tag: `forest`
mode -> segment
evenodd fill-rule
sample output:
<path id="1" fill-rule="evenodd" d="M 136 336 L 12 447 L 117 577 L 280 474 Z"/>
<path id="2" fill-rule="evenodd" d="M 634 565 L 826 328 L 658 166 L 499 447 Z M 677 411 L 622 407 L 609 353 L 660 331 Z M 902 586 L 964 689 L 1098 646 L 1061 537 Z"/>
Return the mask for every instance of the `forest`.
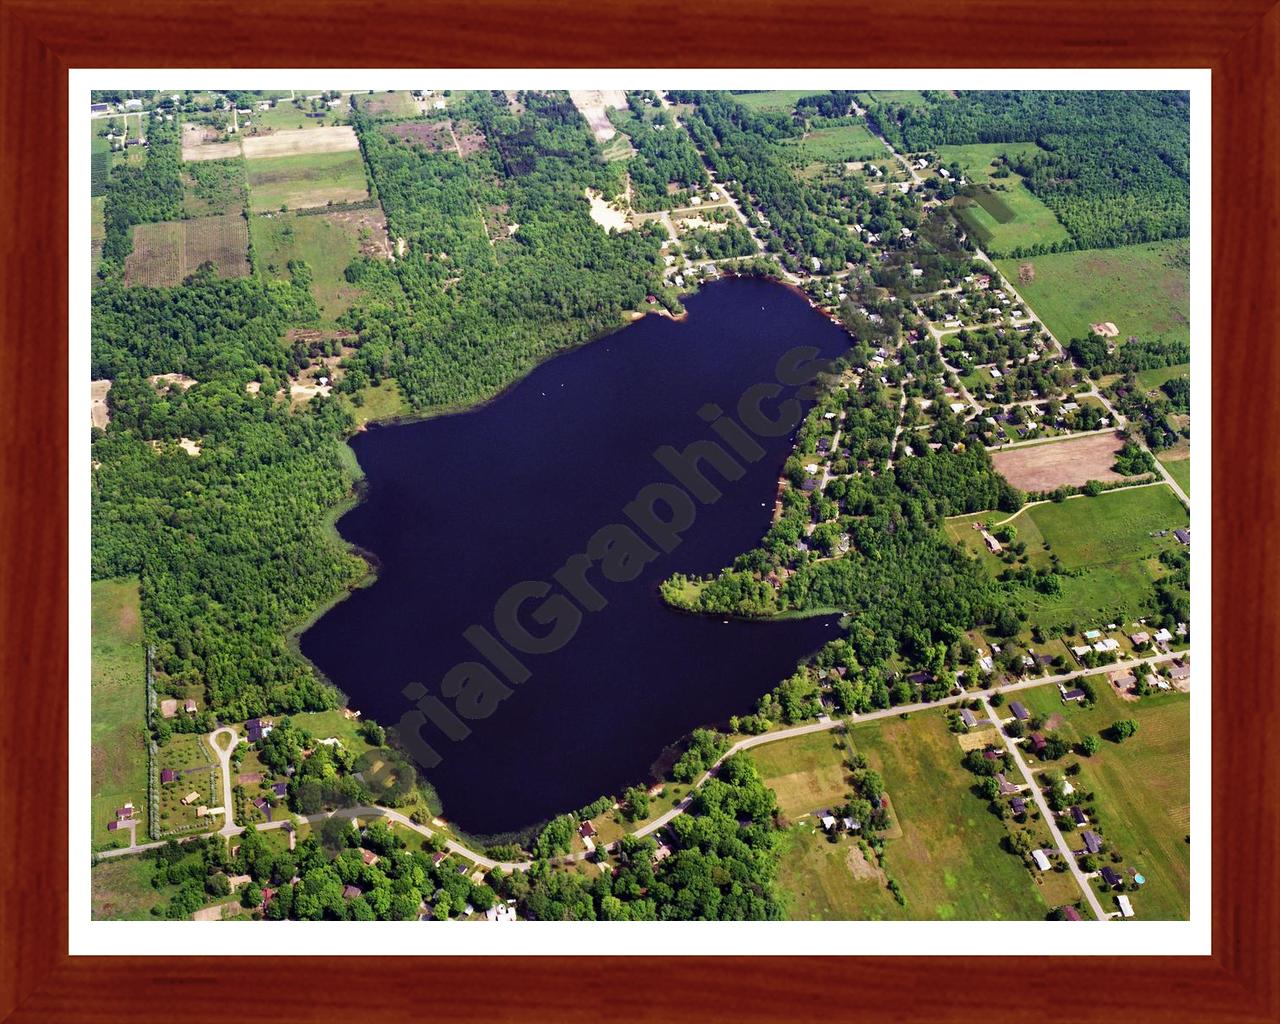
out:
<path id="1" fill-rule="evenodd" d="M 1068 248 L 1101 248 L 1185 236 L 1189 234 L 1189 95 L 1176 92 L 1116 91 L 959 91 L 953 96 L 931 94 L 926 104 L 871 103 L 867 113 L 889 141 L 906 152 L 926 151 L 940 145 L 1035 142 L 1041 151 L 1014 146 L 1005 162 L 1053 212 L 1071 236 Z M 1001 255 L 1021 257 L 1062 249 L 1061 245 L 1024 247 Z"/>
<path id="2" fill-rule="evenodd" d="M 140 165 L 121 160 L 114 163 L 108 176 L 104 209 L 105 235 L 102 252 L 103 267 L 100 271 L 105 277 L 112 267 L 119 268 L 132 250 L 131 228 L 136 224 L 178 219 L 182 212 L 181 152 L 178 122 L 152 116 L 148 121 L 146 158 Z"/>
<path id="3" fill-rule="evenodd" d="M 337 694 L 286 648 L 286 631 L 363 574 L 364 563 L 341 550 L 320 526 L 326 511 L 350 496 L 352 481 L 342 461 L 341 443 L 353 424 L 335 402 L 319 400 L 296 412 L 275 399 L 287 352 L 280 340 L 289 318 L 315 316 L 309 294 L 290 284 L 199 276 L 184 288 L 126 290 L 108 283 L 94 292 L 93 353 L 94 373 L 115 379 L 108 398 L 112 419 L 107 431 L 95 430 L 92 443 L 92 571 L 95 579 L 139 573 L 146 634 L 156 646 L 156 667 L 174 683 L 204 685 L 208 705 L 228 720 L 274 711 L 335 707 Z M 187 372 L 198 381 L 188 389 L 154 385 L 144 378 L 158 372 Z M 176 444 L 180 436 L 197 442 L 201 452 L 193 456 Z M 251 379 L 263 382 L 258 395 L 244 388 Z"/>
<path id="4" fill-rule="evenodd" d="M 408 239 L 408 254 L 391 265 L 365 258 L 349 267 L 348 279 L 360 284 L 368 297 L 345 315 L 343 323 L 360 334 L 360 346 L 342 387 L 349 392 L 394 375 L 413 408 L 454 407 L 490 396 L 547 356 L 621 326 L 624 312 L 641 307 L 647 294 L 663 294 L 658 229 L 607 234 L 590 219 L 584 189 L 616 190 L 616 172 L 599 160 L 586 124 L 568 100 L 542 94 L 520 94 L 525 113 L 515 116 L 502 94 L 472 93 L 456 98 L 455 112 L 481 125 L 488 147 L 463 159 L 386 135 L 358 111 L 351 114 L 392 234 Z M 488 239 L 480 207 L 502 207 L 519 229 L 507 239 Z"/>
<path id="5" fill-rule="evenodd" d="M 680 129 L 669 112 L 654 108 L 658 101 L 647 93 L 631 92 L 628 96 L 629 114 L 610 110 L 610 119 L 630 140 L 636 152 L 625 165 L 633 186 L 632 206 L 636 211 L 646 212 L 688 205 L 691 189 L 707 185 L 709 180 L 702 160 L 686 132 Z"/>

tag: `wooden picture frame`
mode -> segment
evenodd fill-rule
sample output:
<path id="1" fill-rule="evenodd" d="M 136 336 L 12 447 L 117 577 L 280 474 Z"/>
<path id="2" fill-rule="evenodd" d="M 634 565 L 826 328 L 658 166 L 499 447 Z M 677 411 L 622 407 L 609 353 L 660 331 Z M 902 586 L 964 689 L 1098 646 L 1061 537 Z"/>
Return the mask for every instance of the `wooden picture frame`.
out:
<path id="1" fill-rule="evenodd" d="M 866 8 L 812 2 L 778 5 L 753 0 L 691 16 L 678 4 L 592 6 L 589 32 L 570 29 L 581 6 L 556 0 L 455 5 L 371 5 L 325 1 L 266 5 L 3 0 L 0 4 L 0 51 L 7 84 L 0 166 L 5 258 L 0 406 L 6 450 L 0 461 L 3 595 L 0 599 L 0 785 L 5 811 L 0 837 L 0 1019 L 18 1021 L 223 1019 L 330 1020 L 361 1011 L 383 1019 L 584 1020 L 792 1020 L 857 1012 L 875 1020 L 964 1020 L 1015 1013 L 1040 1020 L 1254 1021 L 1280 1019 L 1277 775 L 1273 756 L 1280 621 L 1274 533 L 1280 485 L 1273 445 L 1280 434 L 1276 225 L 1280 220 L 1280 6 L 1231 0 L 1144 5 L 1054 0 L 1032 5 L 892 1 Z M 1214 568 L 1213 951 L 1208 957 L 1038 958 L 1013 954 L 912 958 L 641 958 L 297 958 L 69 957 L 67 950 L 67 417 L 67 71 L 74 67 L 658 66 L 1205 67 L 1212 69 L 1214 164 L 1220 179 L 1213 195 Z M 680 30 L 659 40 L 648 30 L 670 16 Z M 252 994 L 264 976 L 277 979 L 269 1000 Z M 993 989 L 1016 985 L 1016 1004 L 993 998 Z"/>

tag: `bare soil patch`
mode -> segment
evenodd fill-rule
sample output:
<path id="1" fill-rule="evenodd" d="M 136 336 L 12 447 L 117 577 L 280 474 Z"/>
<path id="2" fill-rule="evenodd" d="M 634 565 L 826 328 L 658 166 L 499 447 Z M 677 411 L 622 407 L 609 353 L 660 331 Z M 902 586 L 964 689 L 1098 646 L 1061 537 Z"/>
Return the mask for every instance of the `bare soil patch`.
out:
<path id="1" fill-rule="evenodd" d="M 277 131 L 269 135 L 246 137 L 243 141 L 244 156 L 249 160 L 275 157 L 351 151 L 358 150 L 359 144 L 353 128 L 349 124 L 323 127 Z"/>
<path id="2" fill-rule="evenodd" d="M 105 430 L 110 421 L 110 412 L 107 403 L 107 395 L 112 385 L 112 381 L 108 379 L 91 381 L 91 421 L 93 427 Z"/>
<path id="3" fill-rule="evenodd" d="M 387 228 L 385 215 L 380 205 L 369 209 L 349 210 L 321 215 L 333 222 L 349 227 L 357 237 L 361 254 L 377 258 L 388 259 L 392 256 L 392 247 Z"/>
<path id="4" fill-rule="evenodd" d="M 216 129 L 206 125 L 188 123 L 183 125 L 181 140 L 182 156 L 183 161 L 199 161 L 223 159 L 237 157 L 241 154 L 240 139 L 219 142 L 221 135 Z"/>
<path id="5" fill-rule="evenodd" d="M 1128 479 L 1112 469 L 1116 453 L 1123 445 L 1123 440 L 1117 432 L 1096 435 L 991 452 L 993 466 L 1012 486 L 1028 492 L 1050 491 L 1060 486 L 1081 486 L 1090 480 L 1106 483 Z"/>
<path id="6" fill-rule="evenodd" d="M 596 139 L 601 142 L 608 141 L 616 134 L 616 130 L 609 121 L 606 112 L 608 107 L 626 109 L 626 99 L 624 90 L 570 90 L 570 99 L 588 122 Z"/>
<path id="7" fill-rule="evenodd" d="M 846 864 L 854 880 L 874 880 L 883 885 L 887 885 L 887 877 L 882 869 L 869 861 L 859 845 L 853 844 L 849 849 L 846 859 Z"/>
<path id="8" fill-rule="evenodd" d="M 590 203 L 590 217 L 606 231 L 614 229 L 620 232 L 630 230 L 632 226 L 625 212 L 617 209 L 604 200 L 600 193 L 589 188 L 584 191 Z"/>
<path id="9" fill-rule="evenodd" d="M 175 387 L 184 391 L 198 383 L 195 379 L 180 373 L 166 373 L 151 376 L 147 378 L 149 383 L 163 392 L 167 392 L 171 388 Z"/>

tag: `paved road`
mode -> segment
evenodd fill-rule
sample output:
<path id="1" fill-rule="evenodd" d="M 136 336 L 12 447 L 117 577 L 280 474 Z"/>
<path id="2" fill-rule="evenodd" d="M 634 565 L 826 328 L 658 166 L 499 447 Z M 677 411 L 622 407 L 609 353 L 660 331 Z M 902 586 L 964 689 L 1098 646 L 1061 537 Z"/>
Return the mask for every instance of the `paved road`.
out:
<path id="1" fill-rule="evenodd" d="M 1057 675 L 1030 678 L 978 691 L 969 691 L 930 702 L 921 702 L 878 710 L 844 719 L 835 719 L 798 726 L 745 738 L 732 745 L 691 787 L 691 793 L 713 776 L 726 759 L 739 752 L 766 744 L 870 721 L 948 706 L 977 697 L 984 700 L 997 692 L 1005 694 L 1035 687 L 1051 685 L 1104 671 L 1129 670 L 1144 662 L 1155 664 L 1191 654 L 1191 648 L 1180 652 L 1162 654 L 1152 658 L 1126 660 L 1098 669 L 1080 669 Z M 321 821 L 329 817 L 381 816 L 428 837 L 436 834 L 432 829 L 414 822 L 395 809 L 372 806 L 358 806 L 305 817 L 308 822 Z M 444 842 L 448 849 L 488 870 L 496 867 L 508 872 L 528 870 L 532 862 L 494 861 L 447 837 Z M 634 831 L 634 835 L 642 837 L 654 833 L 686 811 L 692 799 L 687 796 L 666 813 Z M 138 846 L 105 851 L 97 855 L 101 858 L 112 858 L 162 847 L 166 842 L 159 841 Z M 243 833 L 246 827 L 233 825 L 228 791 L 227 823 L 220 834 L 229 836 Z M 590 854 L 580 851 L 560 858 L 555 862 L 565 864 L 585 860 Z M 256 826 L 260 829 L 280 828 L 289 818 Z M 614 852 L 620 843 L 614 842 L 603 848 Z M 205 834 L 183 838 L 202 838 Z M 230 778 L 228 770 L 223 779 Z"/>
<path id="2" fill-rule="evenodd" d="M 1027 765 L 1018 744 L 1005 733 L 1001 720 L 984 695 L 982 701 L 988 717 L 994 723 L 997 732 L 1016 763 L 1062 856 L 1095 916 L 1099 920 L 1105 920 L 1107 916 L 1077 862 L 1076 858 L 1070 849 L 1042 792 Z"/>
<path id="3" fill-rule="evenodd" d="M 232 797 L 231 764 L 231 755 L 240 739 L 234 726 L 224 726 L 209 734 L 207 740 L 221 763 L 224 817 L 224 826 L 218 831 L 221 835 L 229 837 L 243 832 L 243 828 L 237 827 L 234 820 L 234 809 Z M 225 734 L 231 738 L 231 743 L 224 749 L 218 742 L 218 738 Z"/>
<path id="4" fill-rule="evenodd" d="M 1171 475 L 1165 466 L 1155 455 L 1148 446 L 1140 432 L 1132 432 L 1131 436 L 1151 457 L 1160 475 L 1189 510 L 1190 504 L 1189 496 Z M 1108 411 L 1119 428 L 1127 426 L 1127 419 L 1113 407 L 1106 397 L 1095 389 L 1094 394 Z"/>

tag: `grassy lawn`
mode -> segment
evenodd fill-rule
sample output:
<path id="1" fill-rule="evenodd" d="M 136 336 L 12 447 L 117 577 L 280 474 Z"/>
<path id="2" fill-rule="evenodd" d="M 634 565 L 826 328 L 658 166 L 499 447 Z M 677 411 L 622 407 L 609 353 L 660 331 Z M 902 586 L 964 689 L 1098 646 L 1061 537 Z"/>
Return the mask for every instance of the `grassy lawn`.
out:
<path id="1" fill-rule="evenodd" d="M 800 141 L 781 143 L 784 152 L 798 151 L 807 163 L 838 163 L 870 160 L 885 154 L 884 144 L 861 123 L 849 125 L 810 131 Z"/>
<path id="2" fill-rule="evenodd" d="M 975 779 L 961 767 L 962 752 L 940 711 L 855 725 L 848 734 L 852 744 L 883 777 L 892 805 L 891 815 L 902 836 L 887 840 L 884 869 L 900 885 L 906 898 L 905 915 L 913 919 L 967 920 L 1042 919 L 1049 909 L 1029 871 L 1001 846 L 1007 832 L 1001 822 L 986 810 L 985 803 L 970 791 Z"/>
<path id="3" fill-rule="evenodd" d="M 1189 454 L 1185 454 L 1180 449 L 1172 452 L 1163 452 L 1157 457 L 1174 479 L 1189 496 L 1191 488 L 1191 462 Z"/>
<path id="4" fill-rule="evenodd" d="M 222 816 L 200 818 L 196 813 L 199 806 L 214 807 L 222 805 L 222 790 L 220 773 L 215 756 L 203 733 L 174 733 L 170 741 L 157 749 L 156 768 L 159 791 L 159 826 L 162 833 L 177 831 L 181 833 L 218 830 L 225 821 Z M 161 771 L 171 769 L 179 773 L 178 778 L 168 783 L 159 782 Z M 193 791 L 199 796 L 186 805 L 181 800 Z"/>
<path id="5" fill-rule="evenodd" d="M 908 918 L 910 908 L 899 905 L 886 887 L 887 881 L 880 869 L 865 856 L 855 840 L 843 836 L 833 844 L 821 830 L 807 822 L 795 825 L 787 834 L 787 844 L 779 864 L 777 885 L 786 894 L 787 918 L 794 920 L 899 920 Z"/>
<path id="6" fill-rule="evenodd" d="M 140 842 L 147 839 L 147 754 L 145 734 L 145 654 L 140 615 L 137 579 L 99 580 L 92 583 L 92 630 L 91 681 L 92 842 L 95 850 L 128 845 L 129 832 L 108 832 L 107 823 L 115 818 L 114 809 L 131 800 L 141 823 L 138 827 Z"/>
<path id="7" fill-rule="evenodd" d="M 361 292 L 358 287 L 346 281 L 344 273 L 359 253 L 359 240 L 352 226 L 329 216 L 285 214 L 276 213 L 269 217 L 257 215 L 250 218 L 250 233 L 259 268 L 269 277 L 289 280 L 288 262 L 292 259 L 305 260 L 312 272 L 311 290 L 325 320 L 334 320 L 349 307 Z"/>
<path id="8" fill-rule="evenodd" d="M 1130 621 L 1153 609 L 1153 584 L 1165 571 L 1157 559 L 1161 551 L 1179 547 L 1173 536 L 1151 537 L 1151 532 L 1185 526 L 1189 522 L 1187 512 L 1167 485 L 1157 485 L 1104 493 L 1094 498 L 1083 497 L 1029 506 L 1011 520 L 1017 531 L 1016 541 L 1026 543 L 1028 563 L 1036 569 L 1050 564 L 1050 552 L 1058 554 L 1063 568 L 1072 574 L 1060 576 L 1061 594 L 1049 596 L 1024 590 L 1021 595 L 1033 622 L 1048 627 L 1091 622 L 1099 618 L 1109 621 Z M 944 527 L 949 537 L 974 555 L 996 576 L 1008 566 L 986 550 L 980 535 L 970 526 L 975 520 L 998 522 L 1007 517 L 997 512 L 948 519 Z"/>
<path id="9" fill-rule="evenodd" d="M 1147 878 L 1143 888 L 1130 896 L 1139 919 L 1185 920 L 1189 913 L 1189 848 L 1190 758 L 1189 744 L 1190 696 L 1179 692 L 1151 695 L 1136 702 L 1122 700 L 1102 676 L 1094 680 L 1099 699 L 1094 708 L 1063 707 L 1054 688 L 1048 687 L 1025 691 L 1020 697 L 1036 715 L 1062 714 L 1064 720 L 1059 732 L 1073 742 L 1106 729 L 1119 718 L 1134 718 L 1139 724 L 1138 733 L 1120 745 L 1104 738 L 1102 749 L 1094 758 L 1064 758 L 1062 765 L 1078 759 L 1082 771 L 1073 783 L 1079 791 L 1091 793 L 1086 811 L 1109 845 L 1124 856 L 1119 870 L 1133 868 Z"/>
<path id="10" fill-rule="evenodd" d="M 833 732 L 818 732 L 765 745 L 749 752 L 765 783 L 777 794 L 779 806 L 786 816 L 793 819 L 833 804 L 845 802 L 851 795 L 844 763 L 848 750 L 842 737 Z"/>
<path id="11" fill-rule="evenodd" d="M 248 180 L 251 210 L 256 213 L 327 205 L 331 202 L 348 202 L 367 198 L 366 176 L 361 156 L 358 151 L 341 151 L 254 159 L 248 162 Z"/>
<path id="12" fill-rule="evenodd" d="M 333 737 L 339 739 L 347 750 L 352 751 L 357 757 L 376 748 L 366 740 L 361 732 L 361 721 L 357 719 L 347 719 L 339 709 L 322 712 L 300 712 L 288 716 L 295 724 L 311 733 L 318 740 Z"/>
<path id="13" fill-rule="evenodd" d="M 91 869 L 91 917 L 95 920 L 151 920 L 151 907 L 161 901 L 161 893 L 150 884 L 154 873 L 153 863 L 147 858 L 132 855 L 101 861 Z"/>
<path id="14" fill-rule="evenodd" d="M 1011 142 L 1007 143 L 983 143 L 963 145 L 942 145 L 934 148 L 943 164 L 958 163 L 969 181 L 975 184 L 1021 181 L 1020 177 L 1012 173 L 1005 179 L 992 179 L 993 163 L 1001 155 L 1019 156 L 1040 150 L 1034 142 Z"/>
<path id="15" fill-rule="evenodd" d="M 998 260 L 997 267 L 1018 289 L 1046 325 L 1064 343 L 1087 332 L 1091 323 L 1109 321 L 1116 324 L 1121 340 L 1131 335 L 1189 339 L 1189 242 L 1184 239 L 1107 249 L 1045 255 L 1023 260 Z M 1034 267 L 1035 277 L 1031 282 L 1019 281 L 1019 267 L 1028 263 Z"/>
<path id="16" fill-rule="evenodd" d="M 1139 384 L 1146 389 L 1153 389 L 1158 388 L 1169 380 L 1185 377 L 1189 377 L 1190 369 L 1190 364 L 1184 363 L 1169 367 L 1161 367 L 1142 371 L 1136 375 Z"/>
<path id="17" fill-rule="evenodd" d="M 411 410 L 396 382 L 389 379 L 377 387 L 368 386 L 358 392 L 363 402 L 359 405 L 351 404 L 351 410 L 358 426 L 369 422 L 390 420 L 409 415 Z"/>
<path id="18" fill-rule="evenodd" d="M 310 101 L 304 101 L 302 110 L 296 107 L 286 98 L 280 100 L 275 107 L 265 111 L 259 111 L 254 103 L 249 119 L 251 123 L 249 135 L 255 129 L 290 130 L 312 128 L 346 123 L 349 106 L 345 101 L 335 108 L 327 108 L 324 118 L 310 118 L 305 115 L 312 112 Z"/>

